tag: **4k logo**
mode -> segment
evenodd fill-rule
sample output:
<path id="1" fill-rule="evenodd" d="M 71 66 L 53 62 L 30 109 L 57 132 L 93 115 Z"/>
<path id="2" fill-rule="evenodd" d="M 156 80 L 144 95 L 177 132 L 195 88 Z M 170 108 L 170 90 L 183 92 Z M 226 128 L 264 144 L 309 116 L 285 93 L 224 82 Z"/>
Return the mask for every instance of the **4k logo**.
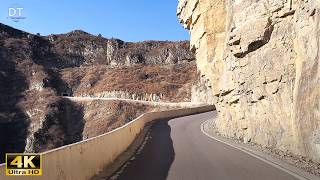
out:
<path id="1" fill-rule="evenodd" d="M 13 154 L 9 153 L 7 154 L 6 155 L 6 175 L 9 176 L 41 176 L 42 174 L 42 158 L 40 154 Z"/>

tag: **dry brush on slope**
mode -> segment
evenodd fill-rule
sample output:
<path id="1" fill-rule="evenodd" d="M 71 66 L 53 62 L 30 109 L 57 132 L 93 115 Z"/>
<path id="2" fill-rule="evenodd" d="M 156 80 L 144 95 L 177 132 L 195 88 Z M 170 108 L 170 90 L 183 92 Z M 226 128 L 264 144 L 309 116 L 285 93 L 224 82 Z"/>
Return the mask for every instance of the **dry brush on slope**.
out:
<path id="1" fill-rule="evenodd" d="M 196 66 L 194 62 L 188 62 L 188 63 L 169 65 L 139 65 L 115 67 L 103 66 L 95 66 L 76 68 L 68 68 L 61 71 L 62 78 L 68 85 L 73 96 L 96 97 L 118 98 L 129 99 L 153 101 L 174 102 L 190 101 L 191 97 L 191 89 L 193 81 L 196 76 Z"/>
<path id="2" fill-rule="evenodd" d="M 162 80 L 167 80 L 165 69 L 171 69 L 176 79 L 168 82 L 176 83 L 171 90 L 181 91 L 180 95 L 170 94 L 163 94 L 169 102 L 176 97 L 185 100 L 190 99 L 190 94 L 187 89 L 192 81 L 195 65 L 191 63 L 194 59 L 193 54 L 188 51 L 188 42 L 151 41 L 136 43 L 130 43 L 115 39 L 108 39 L 76 30 L 66 34 L 44 36 L 34 35 L 0 24 L 0 162 L 4 160 L 4 152 L 39 152 L 76 142 L 81 140 L 107 131 L 130 120 L 144 112 L 153 109 L 137 104 L 131 104 L 115 102 L 106 105 L 106 109 L 99 107 L 99 111 L 89 110 L 91 106 L 87 103 L 81 104 L 60 97 L 63 93 L 78 94 L 102 93 L 103 89 L 113 87 L 113 90 L 135 90 L 141 93 L 145 90 L 159 92 L 156 88 L 146 87 L 141 84 L 134 84 L 137 77 L 146 78 L 152 81 L 159 81 L 151 85 L 160 85 Z M 108 126 L 94 126 L 94 117 L 88 119 L 89 114 L 110 113 L 115 115 L 98 122 Z M 94 81 L 99 85 L 91 88 L 79 88 L 80 84 Z M 151 75 L 159 72 L 160 77 Z M 141 108 L 141 111 L 134 112 L 136 108 Z M 100 68 L 103 74 L 96 73 Z M 74 79 L 80 78 L 79 84 Z M 127 84 L 131 77 L 134 80 Z M 164 89 L 172 87 L 164 85 Z M 149 68 L 142 66 L 148 64 Z M 180 70 L 179 66 L 184 67 Z M 118 79 L 114 80 L 115 75 Z"/>

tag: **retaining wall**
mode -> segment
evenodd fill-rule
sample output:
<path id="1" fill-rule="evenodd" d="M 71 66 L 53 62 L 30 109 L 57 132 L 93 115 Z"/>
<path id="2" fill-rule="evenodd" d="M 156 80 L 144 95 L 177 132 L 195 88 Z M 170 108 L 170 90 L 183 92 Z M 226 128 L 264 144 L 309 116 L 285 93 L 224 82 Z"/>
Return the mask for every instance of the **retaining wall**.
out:
<path id="1" fill-rule="evenodd" d="M 84 141 L 65 146 L 46 152 L 42 153 L 43 157 L 43 175 L 39 177 L 23 176 L 25 177 L 11 177 L 5 176 L 5 164 L 0 165 L 0 180 L 13 180 L 17 179 L 30 180 L 38 180 L 42 179 L 47 180 L 86 180 L 92 177 L 106 166 L 110 164 L 122 153 L 127 149 L 147 123 L 156 120 L 168 118 L 172 118 L 194 114 L 206 112 L 213 110 L 214 106 L 202 106 L 200 107 L 188 108 L 148 113 L 144 114 L 127 124 L 110 132 Z"/>

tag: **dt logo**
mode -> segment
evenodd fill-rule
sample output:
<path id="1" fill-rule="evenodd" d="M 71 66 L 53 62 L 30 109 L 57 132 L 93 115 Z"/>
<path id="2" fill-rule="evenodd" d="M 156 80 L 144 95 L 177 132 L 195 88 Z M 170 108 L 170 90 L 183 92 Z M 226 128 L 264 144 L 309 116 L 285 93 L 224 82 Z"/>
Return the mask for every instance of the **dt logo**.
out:
<path id="1" fill-rule="evenodd" d="M 25 19 L 27 18 L 23 16 L 23 12 L 24 8 L 19 5 L 15 4 L 14 5 L 8 8 L 8 17 L 6 18 L 9 18 L 13 20 L 14 22 L 18 22 L 24 19 Z"/>
<path id="2" fill-rule="evenodd" d="M 42 156 L 39 154 L 27 154 L 11 153 L 7 153 L 6 156 L 6 175 L 9 176 L 41 176 L 42 174 Z"/>

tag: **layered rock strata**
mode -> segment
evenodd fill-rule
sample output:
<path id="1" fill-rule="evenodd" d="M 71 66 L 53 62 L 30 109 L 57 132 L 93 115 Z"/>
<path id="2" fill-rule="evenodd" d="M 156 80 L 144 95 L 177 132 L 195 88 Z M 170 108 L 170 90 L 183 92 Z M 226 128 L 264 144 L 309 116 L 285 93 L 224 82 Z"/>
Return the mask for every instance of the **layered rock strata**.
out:
<path id="1" fill-rule="evenodd" d="M 190 44 L 191 48 L 196 54 L 197 66 L 202 75 L 210 81 L 212 89 L 213 101 L 218 111 L 219 117 L 215 124 L 217 130 L 223 135 L 257 143 L 269 147 L 309 157 L 316 161 L 320 162 L 320 93 L 319 34 L 319 20 L 320 16 L 319 1 L 313 0 L 263 0 L 259 1 L 247 0 L 180 0 L 177 14 L 184 27 L 190 30 L 191 38 Z M 197 96 L 202 96 L 200 92 Z"/>

